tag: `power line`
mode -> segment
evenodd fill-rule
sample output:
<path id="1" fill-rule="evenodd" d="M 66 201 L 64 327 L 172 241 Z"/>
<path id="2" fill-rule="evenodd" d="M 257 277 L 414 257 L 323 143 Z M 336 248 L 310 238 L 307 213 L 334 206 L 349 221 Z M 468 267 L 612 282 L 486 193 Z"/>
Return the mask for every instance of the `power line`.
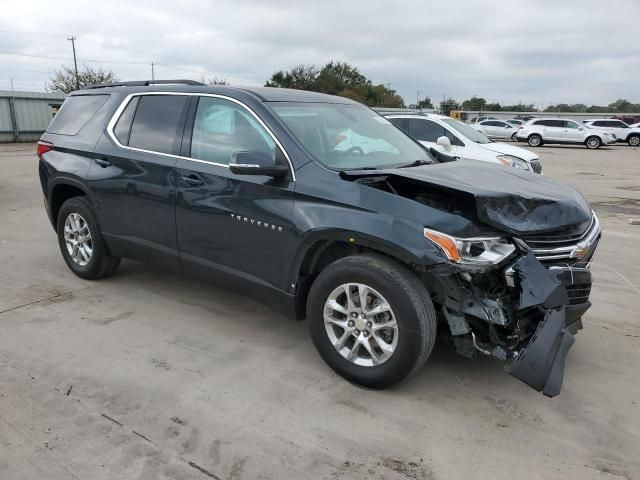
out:
<path id="1" fill-rule="evenodd" d="M 70 59 L 67 57 L 57 57 L 38 55 L 19 53 L 12 52 L 0 51 L 0 54 L 6 55 L 27 57 L 32 58 L 67 61 Z M 137 61 L 111 61 L 79 58 L 78 60 L 81 62 L 90 63 L 106 63 L 123 64 L 144 65 L 148 65 L 149 62 Z"/>

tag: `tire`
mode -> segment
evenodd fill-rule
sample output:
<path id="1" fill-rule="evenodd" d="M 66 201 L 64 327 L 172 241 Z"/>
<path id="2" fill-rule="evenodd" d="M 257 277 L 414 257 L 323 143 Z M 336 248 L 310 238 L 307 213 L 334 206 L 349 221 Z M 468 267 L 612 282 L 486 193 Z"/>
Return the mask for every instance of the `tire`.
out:
<path id="1" fill-rule="evenodd" d="M 598 149 L 601 145 L 602 143 L 600 138 L 596 136 L 589 136 L 585 141 L 585 146 L 589 149 Z"/>
<path id="2" fill-rule="evenodd" d="M 58 243 L 63 257 L 71 271 L 81 278 L 92 280 L 106 277 L 116 272 L 121 258 L 109 256 L 105 247 L 104 242 L 95 217 L 92 206 L 88 199 L 84 195 L 71 198 L 64 202 L 60 209 L 57 220 Z M 69 242 L 78 244 L 78 239 L 83 246 L 75 250 L 75 247 L 68 247 Z M 74 259 L 73 252 L 77 252 Z M 70 253 L 69 248 L 74 248 Z M 76 235 L 78 231 L 82 232 Z M 78 225 L 82 225 L 81 229 Z"/>
<path id="3" fill-rule="evenodd" d="M 635 135 L 630 135 L 627 140 L 628 145 L 633 147 L 637 147 L 640 146 L 640 135 L 634 134 Z"/>
<path id="4" fill-rule="evenodd" d="M 543 140 L 541 136 L 537 134 L 533 134 L 528 137 L 527 142 L 529 146 L 534 147 L 538 147 L 543 145 Z"/>
<path id="5" fill-rule="evenodd" d="M 514 132 L 511 137 L 511 139 L 513 142 L 517 142 L 518 141 L 517 138 L 517 132 Z"/>
<path id="6" fill-rule="evenodd" d="M 408 377 L 422 367 L 433 348 L 436 336 L 436 317 L 433 305 L 427 289 L 414 273 L 403 265 L 381 255 L 373 254 L 362 254 L 342 258 L 329 265 L 316 278 L 310 290 L 307 303 L 307 316 L 311 337 L 319 354 L 332 369 L 349 381 L 371 388 L 380 389 L 391 386 Z M 331 297 L 336 291 L 341 292 L 336 299 L 337 304 L 342 297 L 346 305 L 346 294 L 342 288 L 346 284 L 352 284 L 348 288 L 365 286 L 369 289 L 366 295 L 368 306 L 361 320 L 356 319 L 355 329 L 362 328 L 359 337 L 360 341 L 368 342 L 369 349 L 362 344 L 356 349 L 359 356 L 354 360 L 349 360 L 339 351 L 330 338 L 330 327 L 336 337 L 348 334 L 346 327 L 335 327 L 333 322 L 325 322 L 325 316 Z M 377 338 L 384 335 L 386 340 L 384 344 L 388 347 L 394 343 L 390 336 L 395 340 L 395 348 L 384 361 L 375 363 L 369 353 L 372 348 L 379 361 L 385 354 Z M 374 295 L 379 295 L 391 307 L 389 312 L 369 316 L 368 312 L 380 306 Z M 357 340 L 352 331 L 348 336 L 345 347 L 347 352 L 352 351 Z M 376 326 L 389 325 L 395 316 L 396 330 L 386 329 L 375 331 Z M 345 321 L 353 318 L 352 314 L 344 313 Z M 359 302 L 359 297 L 354 296 L 354 301 Z M 362 322 L 369 319 L 366 327 Z M 370 362 L 371 365 L 356 364 Z M 376 348 L 382 353 L 378 355 Z"/>

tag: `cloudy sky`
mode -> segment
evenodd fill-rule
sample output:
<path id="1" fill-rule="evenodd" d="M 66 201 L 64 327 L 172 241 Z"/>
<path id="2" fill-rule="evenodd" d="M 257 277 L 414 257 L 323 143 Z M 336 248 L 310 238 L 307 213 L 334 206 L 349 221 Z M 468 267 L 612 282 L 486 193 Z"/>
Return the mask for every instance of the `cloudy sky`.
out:
<path id="1" fill-rule="evenodd" d="M 376 83 L 389 83 L 411 104 L 418 94 L 440 100 L 444 95 L 463 100 L 477 93 L 490 101 L 535 103 L 539 106 L 558 102 L 607 104 L 620 97 L 640 103 L 640 0 L 517 0 L 451 0 L 440 2 L 421 0 L 321 0 L 221 0 L 201 1 L 127 0 L 88 1 L 0 0 L 0 89 L 8 89 L 13 78 L 15 90 L 42 90 L 52 71 L 62 64 L 71 65 L 71 43 L 65 39 L 74 34 L 80 63 L 112 69 L 121 79 L 150 79 L 152 62 L 156 62 L 156 78 L 199 78 L 203 75 L 225 77 L 233 84 L 260 85 L 275 71 L 302 63 L 320 65 L 334 59 L 352 63 Z"/>

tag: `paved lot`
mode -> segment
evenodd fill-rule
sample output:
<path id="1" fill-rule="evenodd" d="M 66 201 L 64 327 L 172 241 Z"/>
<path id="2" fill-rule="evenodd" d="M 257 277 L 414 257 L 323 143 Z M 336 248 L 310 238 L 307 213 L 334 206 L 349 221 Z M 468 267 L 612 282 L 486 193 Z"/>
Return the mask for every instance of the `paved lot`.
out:
<path id="1" fill-rule="evenodd" d="M 0 479 L 211 479 L 295 478 L 450 479 L 470 478 L 591 479 L 640 478 L 640 226 L 629 225 L 628 218 L 640 218 L 640 150 L 622 146 L 593 152 L 573 147 L 539 149 L 548 176 L 569 182 L 585 193 L 600 216 L 605 232 L 595 263 L 594 304 L 568 358 L 564 392 L 550 400 L 503 373 L 499 363 L 485 358 L 471 363 L 439 345 L 424 369 L 409 381 L 384 392 L 367 391 L 338 378 L 315 353 L 303 322 L 297 324 L 243 297 L 133 261 L 124 261 L 118 274 L 100 282 L 82 281 L 65 267 L 42 205 L 34 145 L 0 145 Z"/>

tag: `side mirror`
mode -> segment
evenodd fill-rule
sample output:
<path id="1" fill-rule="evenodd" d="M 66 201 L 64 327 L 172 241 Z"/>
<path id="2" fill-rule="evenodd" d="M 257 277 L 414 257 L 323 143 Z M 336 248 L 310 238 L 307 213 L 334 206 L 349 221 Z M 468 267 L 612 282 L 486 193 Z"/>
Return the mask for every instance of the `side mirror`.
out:
<path id="1" fill-rule="evenodd" d="M 233 154 L 229 166 L 230 171 L 235 174 L 242 175 L 259 175 L 275 177 L 282 177 L 287 175 L 289 171 L 289 167 L 283 160 L 278 152 L 275 159 L 268 153 L 261 151 L 250 150 L 248 151 L 240 151 Z"/>
<path id="2" fill-rule="evenodd" d="M 452 148 L 452 146 L 451 142 L 448 137 L 444 136 L 440 136 L 442 137 L 437 138 L 436 144 L 443 147 L 443 148 L 447 150 Z"/>

